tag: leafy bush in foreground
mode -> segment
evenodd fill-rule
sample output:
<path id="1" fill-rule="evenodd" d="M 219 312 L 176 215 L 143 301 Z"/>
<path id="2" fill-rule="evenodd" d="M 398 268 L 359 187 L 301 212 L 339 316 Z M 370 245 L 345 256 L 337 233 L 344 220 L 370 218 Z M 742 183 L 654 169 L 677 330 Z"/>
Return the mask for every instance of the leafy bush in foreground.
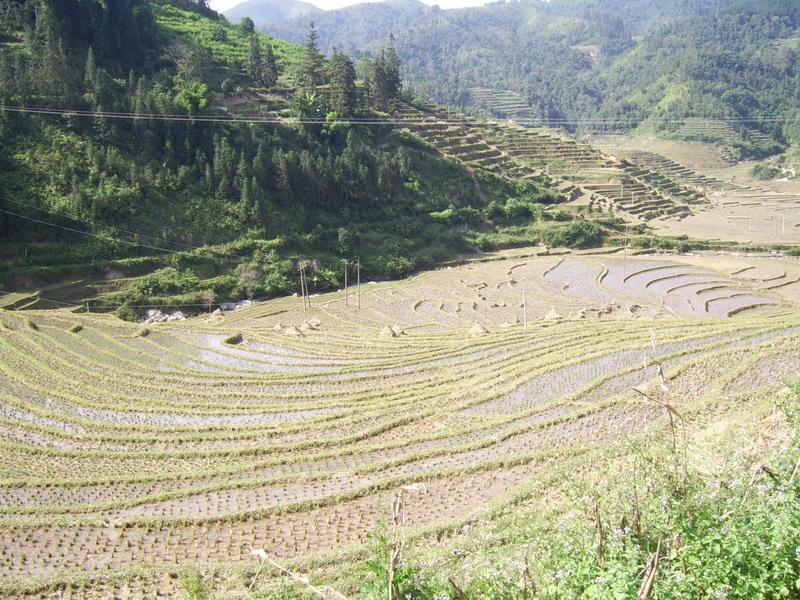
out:
<path id="1" fill-rule="evenodd" d="M 798 407 L 784 407 L 793 437 L 790 447 L 767 465 L 751 471 L 730 464 L 723 475 L 710 481 L 676 466 L 683 459 L 654 448 L 635 450 L 631 458 L 635 466 L 630 476 L 617 478 L 572 500 L 575 509 L 553 521 L 521 510 L 506 521 L 491 525 L 468 557 L 454 549 L 455 559 L 443 559 L 444 564 L 427 565 L 405 558 L 394 578 L 399 598 L 429 599 L 474 598 L 489 599 L 636 598 L 641 592 L 655 556 L 659 556 L 648 598 L 724 598 L 729 599 L 778 598 L 800 598 L 800 445 L 798 438 Z M 386 537 L 380 537 L 366 566 L 372 576 L 361 590 L 370 598 L 386 597 L 389 586 Z M 462 581 L 452 580 L 461 559 L 472 565 L 461 571 Z M 800 388 L 795 389 L 796 397 L 800 399 Z"/>

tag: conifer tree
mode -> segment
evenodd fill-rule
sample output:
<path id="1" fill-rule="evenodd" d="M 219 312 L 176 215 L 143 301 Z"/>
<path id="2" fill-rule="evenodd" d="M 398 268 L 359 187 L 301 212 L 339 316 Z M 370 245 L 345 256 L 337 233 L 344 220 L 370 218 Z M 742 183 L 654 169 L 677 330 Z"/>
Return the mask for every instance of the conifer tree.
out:
<path id="1" fill-rule="evenodd" d="M 90 91 L 94 89 L 97 72 L 97 67 L 95 58 L 93 48 L 89 45 L 84 72 L 84 85 L 86 90 Z"/>
<path id="2" fill-rule="evenodd" d="M 342 116 L 351 116 L 355 108 L 356 98 L 355 69 L 352 60 L 345 54 L 334 49 L 329 65 L 330 97 L 330 108 Z"/>
<path id="3" fill-rule="evenodd" d="M 308 94 L 312 94 L 316 92 L 318 87 L 324 82 L 324 58 L 319 50 L 318 41 L 318 36 L 312 21 L 309 31 L 305 47 L 305 54 L 301 65 L 300 78 L 301 87 L 304 92 Z"/>
<path id="4" fill-rule="evenodd" d="M 250 40 L 250 46 L 248 60 L 248 74 L 255 82 L 260 83 L 260 79 L 262 70 L 262 54 L 260 42 L 258 35 L 253 35 Z"/>
<path id="5" fill-rule="evenodd" d="M 265 52 L 262 59 L 261 82 L 266 88 L 272 88 L 277 82 L 280 73 L 280 69 L 275 56 L 272 44 L 267 44 Z"/>

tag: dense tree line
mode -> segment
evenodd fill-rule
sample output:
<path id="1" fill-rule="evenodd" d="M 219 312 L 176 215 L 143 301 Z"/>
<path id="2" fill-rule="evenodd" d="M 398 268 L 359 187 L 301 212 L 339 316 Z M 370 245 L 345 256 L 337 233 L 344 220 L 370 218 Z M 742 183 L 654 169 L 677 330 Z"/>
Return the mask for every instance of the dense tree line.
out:
<path id="1" fill-rule="evenodd" d="M 107 236 L 168 248 L 175 244 L 197 245 L 277 238 L 293 240 L 293 249 L 320 246 L 331 252 L 357 250 L 360 231 L 375 232 L 386 226 L 387 233 L 371 239 L 373 257 L 364 263 L 377 274 L 399 276 L 418 263 L 409 256 L 422 237 L 443 246 L 448 236 L 429 234 L 427 228 L 442 228 L 428 213 L 454 201 L 444 181 L 459 181 L 458 189 L 475 187 L 469 174 L 448 163 L 419 159 L 419 151 L 392 134 L 391 127 L 364 128 L 347 122 L 349 116 L 368 114 L 372 109 L 391 110 L 400 92 L 400 63 L 392 46 L 387 47 L 381 60 L 358 68 L 367 77 L 358 81 L 356 63 L 342 51 L 325 58 L 315 45 L 313 29 L 297 66 L 284 63 L 247 21 L 234 26 L 216 19 L 223 32 L 215 44 L 236 30 L 248 37 L 248 50 L 235 77 L 240 90 L 274 88 L 277 96 L 293 95 L 292 106 L 318 117 L 319 123 L 288 125 L 220 123 L 191 118 L 216 114 L 224 90 L 208 50 L 196 44 L 160 36 L 148 3 L 128 2 L 124 12 L 79 25 L 55 13 L 46 0 L 2 4 L 5 20 L 1 34 L 17 42 L 0 48 L 0 98 L 5 104 L 86 111 L 88 115 L 39 116 L 7 112 L 0 115 L 0 209 L 99 234 L 103 239 L 88 239 L 4 214 L 0 221 L 4 241 L 71 240 L 69 254 L 52 260 L 96 259 L 135 253 L 137 248 L 103 241 Z M 103 24 L 127 20 L 142 19 L 137 46 L 117 61 Z M 99 1 L 81 2 L 81 11 L 102 16 L 106 4 Z M 423 169 L 442 169 L 435 178 L 424 175 Z M 461 197 L 481 200 L 480 195 L 460 193 Z M 207 8 L 198 4 L 192 7 L 202 14 Z M 113 118 L 128 112 L 132 118 Z"/>

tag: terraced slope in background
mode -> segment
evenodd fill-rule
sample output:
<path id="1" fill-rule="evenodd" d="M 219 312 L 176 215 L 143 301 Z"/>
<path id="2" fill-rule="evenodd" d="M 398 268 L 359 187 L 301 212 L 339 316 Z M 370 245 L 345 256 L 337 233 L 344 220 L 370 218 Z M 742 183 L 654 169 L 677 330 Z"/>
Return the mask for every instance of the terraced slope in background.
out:
<path id="1" fill-rule="evenodd" d="M 492 121 L 483 121 L 429 107 L 425 111 L 406 106 L 398 112 L 398 118 L 407 122 L 407 128 L 421 137 L 443 154 L 458 159 L 470 167 L 486 170 L 502 176 L 525 179 L 545 173 L 565 181 L 561 188 L 585 194 L 583 202 L 592 210 L 606 210 L 613 208 L 626 214 L 632 221 L 671 220 L 681 219 L 693 213 L 692 207 L 707 202 L 704 193 L 681 183 L 660 172 L 604 154 L 593 147 L 555 131 Z"/>
<path id="2" fill-rule="evenodd" d="M 143 327 L 106 316 L 57 311 L 3 311 L 0 332 L 0 563 L 3 597 L 33 598 L 66 589 L 69 598 L 140 597 L 156 588 L 174 594 L 182 565 L 201 565 L 219 575 L 252 563 L 251 547 L 265 548 L 276 559 L 294 561 L 357 548 L 390 513 L 391 499 L 403 486 L 422 483 L 427 494 L 407 501 L 407 521 L 412 531 L 423 532 L 467 519 L 482 507 L 503 502 L 565 464 L 662 425 L 664 416 L 630 389 L 658 382 L 650 357 L 660 361 L 685 408 L 722 383 L 757 390 L 795 374 L 800 360 L 800 262 L 787 259 L 710 256 L 539 255 L 540 248 L 426 274 L 402 282 L 373 284 L 313 298 L 307 311 L 297 297 L 275 300 L 227 314 Z M 719 364 L 736 365 L 721 378 Z"/>
<path id="3" fill-rule="evenodd" d="M 640 169 L 644 169 L 705 195 L 707 201 L 694 206 L 691 216 L 678 224 L 666 220 L 654 223 L 655 227 L 670 233 L 685 233 L 697 238 L 721 239 L 740 242 L 787 244 L 800 243 L 800 185 L 796 181 L 776 182 L 754 182 L 745 177 L 722 175 L 731 171 L 720 158 L 716 147 L 693 142 L 672 142 L 647 138 L 629 138 L 622 136 L 591 136 L 592 144 L 626 160 Z"/>

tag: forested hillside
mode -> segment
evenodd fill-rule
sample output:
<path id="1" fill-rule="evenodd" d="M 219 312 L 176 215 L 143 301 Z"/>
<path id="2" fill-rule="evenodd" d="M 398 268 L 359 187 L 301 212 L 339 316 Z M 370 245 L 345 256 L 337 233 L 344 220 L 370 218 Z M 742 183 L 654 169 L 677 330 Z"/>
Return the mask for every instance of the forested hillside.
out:
<path id="1" fill-rule="evenodd" d="M 407 81 L 437 101 L 464 106 L 481 105 L 469 90 L 477 87 L 520 92 L 536 114 L 552 125 L 587 131 L 628 131 L 641 125 L 654 126 L 669 136 L 723 142 L 713 131 L 679 132 L 684 117 L 713 117 L 732 122 L 741 137 L 732 148 L 739 157 L 763 157 L 798 141 L 800 86 L 800 9 L 794 0 L 723 0 L 700 2 L 693 0 L 564 0 L 557 2 L 523 1 L 467 9 L 419 11 L 411 21 L 389 2 L 381 13 L 370 4 L 314 15 L 330 46 L 345 47 L 351 37 L 350 25 L 369 13 L 373 38 L 358 40 L 365 49 L 383 43 L 390 31 L 395 34 Z M 298 18 L 279 25 L 284 33 L 291 23 L 296 38 L 308 18 Z M 259 0 L 250 0 L 238 11 L 258 10 Z M 267 18 L 261 28 L 272 31 Z"/>
<path id="2" fill-rule="evenodd" d="M 200 3 L 133 0 L 118 3 L 3 0 L 0 57 L 0 145 L 0 223 L 3 259 L 0 287 L 52 285 L 72 277 L 92 284 L 49 294 L 70 301 L 97 298 L 104 305 L 203 301 L 291 292 L 297 287 L 295 267 L 299 260 L 312 261 L 314 290 L 338 286 L 341 260 L 360 257 L 365 277 L 395 277 L 474 250 L 476 234 L 515 224 L 500 221 L 483 208 L 521 195 L 533 203 L 540 194 L 552 200 L 547 177 L 520 182 L 469 170 L 457 160 L 446 159 L 416 138 L 387 125 L 354 125 L 348 118 L 387 114 L 400 100 L 399 62 L 392 46 L 361 67 L 365 77 L 356 81 L 356 64 L 343 52 L 323 57 L 313 30 L 302 47 L 255 32 L 251 20 L 231 25 Z M 453 218 L 446 223 L 439 214 L 446 209 Z"/>

